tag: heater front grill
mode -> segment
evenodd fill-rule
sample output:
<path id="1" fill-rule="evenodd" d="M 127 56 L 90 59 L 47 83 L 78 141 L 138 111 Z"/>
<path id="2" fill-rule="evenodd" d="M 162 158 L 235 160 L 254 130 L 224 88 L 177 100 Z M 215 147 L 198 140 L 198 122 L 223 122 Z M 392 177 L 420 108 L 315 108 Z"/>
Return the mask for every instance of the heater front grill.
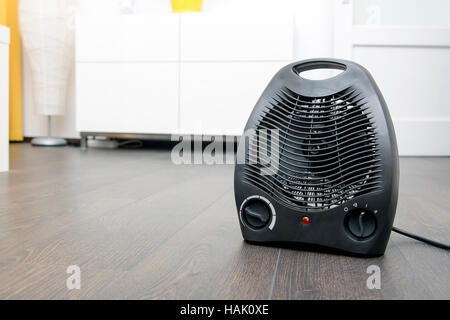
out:
<path id="1" fill-rule="evenodd" d="M 246 154 L 246 162 L 244 170 L 244 180 L 254 186 L 259 188 L 290 207 L 304 211 L 321 211 L 333 208 L 357 196 L 380 190 L 382 186 L 381 162 L 374 123 L 371 119 L 371 112 L 364 98 L 357 90 L 350 87 L 334 94 L 322 97 L 308 97 L 300 95 L 284 87 L 275 94 L 267 104 L 257 120 L 257 132 L 267 132 L 268 136 L 259 134 L 256 140 L 250 142 Z M 261 163 L 259 155 L 271 153 L 279 158 L 277 168 L 268 167 Z"/>

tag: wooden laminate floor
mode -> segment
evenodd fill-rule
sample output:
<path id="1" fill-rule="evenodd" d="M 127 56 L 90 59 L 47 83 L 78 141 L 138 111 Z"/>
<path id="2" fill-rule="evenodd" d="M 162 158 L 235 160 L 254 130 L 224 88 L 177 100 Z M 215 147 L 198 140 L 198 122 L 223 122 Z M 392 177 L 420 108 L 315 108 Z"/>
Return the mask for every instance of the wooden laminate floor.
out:
<path id="1" fill-rule="evenodd" d="M 251 245 L 243 242 L 238 225 L 233 192 L 233 165 L 172 165 L 169 150 L 89 150 L 85 153 L 74 147 L 54 148 L 35 148 L 27 144 L 11 144 L 11 169 L 10 173 L 0 173 L 0 299 L 291 299 L 450 299 L 450 256 L 448 252 L 393 233 L 384 257 L 367 259 L 329 254 Z M 401 184 L 396 226 L 442 241 L 450 242 L 450 158 L 401 158 Z M 68 290 L 66 286 L 68 265 L 78 265 L 81 269 L 81 290 Z M 368 290 L 366 268 L 371 265 L 379 265 L 381 272 L 381 290 Z"/>

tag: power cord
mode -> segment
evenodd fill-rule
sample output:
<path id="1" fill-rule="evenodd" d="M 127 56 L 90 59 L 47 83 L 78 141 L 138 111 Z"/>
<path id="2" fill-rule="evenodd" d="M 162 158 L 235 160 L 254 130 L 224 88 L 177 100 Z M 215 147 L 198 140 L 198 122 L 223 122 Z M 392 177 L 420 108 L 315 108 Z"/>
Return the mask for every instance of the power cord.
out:
<path id="1" fill-rule="evenodd" d="M 416 235 L 398 228 L 394 227 L 392 227 L 392 231 L 396 232 L 403 235 L 414 239 L 431 245 L 437 247 L 447 250 L 450 250 L 450 245 L 445 244 L 426 238 Z"/>

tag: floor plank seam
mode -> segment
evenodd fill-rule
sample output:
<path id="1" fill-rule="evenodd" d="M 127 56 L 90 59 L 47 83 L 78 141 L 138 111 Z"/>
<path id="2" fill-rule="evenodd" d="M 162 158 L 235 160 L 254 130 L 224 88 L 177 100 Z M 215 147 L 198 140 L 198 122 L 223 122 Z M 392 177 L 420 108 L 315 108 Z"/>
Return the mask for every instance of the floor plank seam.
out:
<path id="1" fill-rule="evenodd" d="M 168 185 L 159 190 L 152 192 L 133 200 L 129 202 L 114 208 L 112 208 L 104 212 L 103 215 L 107 215 L 112 214 L 142 201 L 156 197 L 162 192 L 167 191 L 175 185 L 183 185 L 183 181 L 175 184 Z M 68 224 L 60 230 L 59 235 L 62 236 L 73 228 L 73 224 Z M 76 222 L 77 224 L 89 221 L 90 220 L 99 218 L 99 216 L 87 216 L 80 219 Z M 200 210 L 199 216 L 205 210 L 206 210 L 223 196 L 226 192 L 216 200 L 201 211 Z M 103 185 L 100 189 L 105 187 L 110 185 Z M 49 237 L 44 239 L 47 240 L 52 237 Z M 117 270 L 122 270 L 121 268 Z M 53 237 L 57 235 L 53 235 Z"/>
<path id="2" fill-rule="evenodd" d="M 277 271 L 279 263 L 280 257 L 281 249 L 278 249 L 278 252 L 277 259 L 273 275 L 271 286 L 269 294 L 268 300 L 272 300 L 272 296 L 275 282 L 276 278 Z"/>
<path id="3" fill-rule="evenodd" d="M 210 208 L 219 201 L 226 196 L 227 192 L 231 191 L 233 189 L 231 188 L 230 188 L 221 195 L 198 212 L 198 214 L 189 222 L 177 230 L 169 237 L 159 244 L 157 248 L 155 248 L 154 252 L 150 253 L 149 257 L 153 255 L 156 252 L 179 233 L 187 227 L 193 223 L 201 216 Z M 129 271 L 139 266 L 142 262 L 143 261 L 139 262 L 133 267 L 126 271 Z"/>

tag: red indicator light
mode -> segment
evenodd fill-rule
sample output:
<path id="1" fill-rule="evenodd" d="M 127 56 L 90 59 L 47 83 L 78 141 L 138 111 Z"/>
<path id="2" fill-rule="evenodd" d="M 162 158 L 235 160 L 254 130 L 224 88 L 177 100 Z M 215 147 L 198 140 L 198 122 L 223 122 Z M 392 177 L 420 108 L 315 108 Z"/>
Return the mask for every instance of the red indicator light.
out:
<path id="1" fill-rule="evenodd" d="M 310 222 L 310 218 L 305 216 L 305 217 L 302 218 L 302 222 L 304 225 L 308 225 Z"/>

